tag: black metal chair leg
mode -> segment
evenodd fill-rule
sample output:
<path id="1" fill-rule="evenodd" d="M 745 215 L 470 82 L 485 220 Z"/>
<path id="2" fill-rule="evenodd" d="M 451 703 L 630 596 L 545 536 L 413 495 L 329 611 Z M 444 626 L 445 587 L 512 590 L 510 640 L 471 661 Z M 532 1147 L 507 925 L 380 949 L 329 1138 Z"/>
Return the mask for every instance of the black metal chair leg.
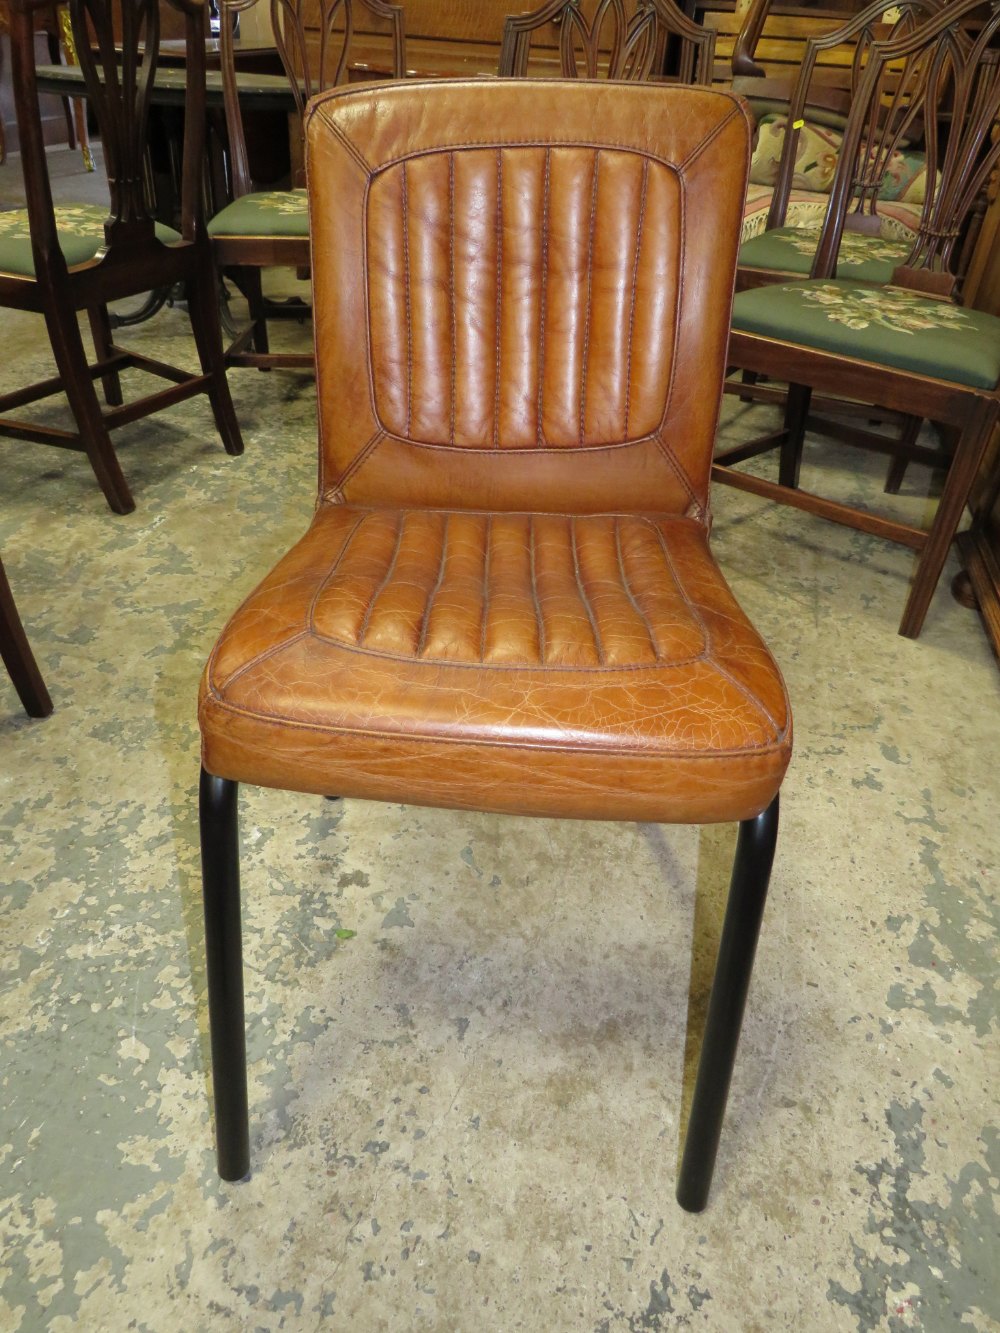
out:
<path id="1" fill-rule="evenodd" d="M 200 786 L 200 819 L 207 968 L 218 1171 L 223 1180 L 240 1180 L 249 1174 L 249 1134 L 241 931 L 237 783 L 211 775 L 202 768 Z"/>
<path id="2" fill-rule="evenodd" d="M 779 803 L 777 795 L 769 807 L 758 816 L 741 823 L 694 1094 L 677 1188 L 677 1201 L 686 1211 L 700 1212 L 707 1203 L 722 1126 L 776 844 Z"/>

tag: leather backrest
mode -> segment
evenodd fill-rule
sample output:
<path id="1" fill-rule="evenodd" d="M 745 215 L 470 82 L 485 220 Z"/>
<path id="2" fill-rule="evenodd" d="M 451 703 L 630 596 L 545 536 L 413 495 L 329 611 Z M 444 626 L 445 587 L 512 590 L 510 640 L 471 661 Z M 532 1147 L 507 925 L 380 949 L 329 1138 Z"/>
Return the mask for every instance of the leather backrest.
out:
<path id="1" fill-rule="evenodd" d="M 476 80 L 409 82 L 331 93 L 312 102 L 307 129 L 322 494 L 360 504 L 575 513 L 618 511 L 683 513 L 706 518 L 711 451 L 718 416 L 749 148 L 749 125 L 739 102 L 716 91 L 601 82 Z"/>

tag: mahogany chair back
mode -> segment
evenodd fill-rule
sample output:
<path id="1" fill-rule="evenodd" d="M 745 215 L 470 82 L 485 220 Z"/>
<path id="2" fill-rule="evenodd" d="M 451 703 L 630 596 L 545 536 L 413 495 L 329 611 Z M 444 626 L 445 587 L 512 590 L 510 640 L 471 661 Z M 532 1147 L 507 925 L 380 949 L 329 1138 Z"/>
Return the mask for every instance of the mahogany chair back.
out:
<path id="1" fill-rule="evenodd" d="M 548 0 L 530 13 L 510 15 L 505 21 L 499 66 L 500 77 L 523 77 L 528 74 L 533 35 L 540 32 L 547 34 L 550 46 L 558 46 L 560 71 L 563 78 L 606 76 L 614 80 L 637 81 L 664 78 L 669 45 L 676 44 L 675 67 L 671 82 L 708 85 L 712 82 L 715 42 L 714 31 L 696 24 L 670 0 L 598 0 L 590 18 L 579 0 Z"/>
<path id="2" fill-rule="evenodd" d="M 302 184 L 302 125 L 306 103 L 317 93 L 350 80 L 350 60 L 359 25 L 364 27 L 366 40 L 382 33 L 389 48 L 393 79 L 405 77 L 406 68 L 403 5 L 385 0 L 269 0 L 270 26 L 295 102 L 295 114 L 291 119 L 293 184 Z M 235 20 L 252 9 L 262 0 L 220 0 L 220 37 L 226 125 L 231 157 L 231 184 L 234 197 L 239 198 L 254 189 L 249 168 L 246 137 L 236 75 L 237 49 L 234 42 Z"/>
<path id="3" fill-rule="evenodd" d="M 869 232 L 876 228 L 879 194 L 893 156 L 921 125 L 926 162 L 925 196 L 910 253 L 894 274 L 892 282 L 946 297 L 954 295 L 963 272 L 962 257 L 968 253 L 967 224 L 1000 158 L 1000 137 L 993 133 L 1000 111 L 1000 52 L 996 45 L 1000 22 L 998 10 L 974 34 L 964 24 L 981 6 L 960 0 L 919 24 L 910 23 L 889 42 L 872 45 L 847 129 L 811 276 L 824 277 L 833 273 L 844 231 Z"/>
<path id="4" fill-rule="evenodd" d="M 886 7 L 882 0 L 875 0 L 829 33 L 807 39 L 805 53 L 789 98 L 788 124 L 766 226 L 767 230 L 784 226 L 795 172 L 801 130 L 811 107 L 821 106 L 835 96 L 845 112 L 844 124 L 850 116 L 858 117 L 859 93 L 875 42 L 904 37 L 941 9 L 942 0 L 903 0 L 890 11 L 897 16 L 891 27 L 886 21 Z M 902 86 L 896 96 L 893 85 L 899 80 L 900 71 L 893 67 L 885 69 L 871 124 L 865 133 L 873 148 L 881 142 L 877 160 L 883 163 L 882 174 L 894 147 L 922 139 L 922 97 L 911 87 L 905 96 Z M 838 86 L 831 86 L 829 71 L 823 68 L 823 58 L 842 47 L 850 57 Z M 866 210 L 870 215 L 876 211 L 876 193 L 866 195 Z M 751 94 L 751 79 L 741 82 L 741 90 Z"/>

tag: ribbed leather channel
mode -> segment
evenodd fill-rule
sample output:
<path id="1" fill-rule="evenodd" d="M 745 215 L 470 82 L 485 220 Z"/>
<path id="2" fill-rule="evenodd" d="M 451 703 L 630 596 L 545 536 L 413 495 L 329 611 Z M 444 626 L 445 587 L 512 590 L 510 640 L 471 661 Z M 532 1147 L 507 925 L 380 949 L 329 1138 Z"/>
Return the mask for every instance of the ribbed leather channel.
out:
<path id="1" fill-rule="evenodd" d="M 369 313 L 377 312 L 378 330 L 370 331 L 377 416 L 384 430 L 402 439 L 485 449 L 569 448 L 624 443 L 656 432 L 664 413 L 673 362 L 673 328 L 668 314 L 676 305 L 680 244 L 680 191 L 675 171 L 636 153 L 559 147 L 433 153 L 394 165 L 373 179 L 368 201 Z"/>
<path id="2" fill-rule="evenodd" d="M 704 630 L 693 616 L 679 618 L 680 591 L 662 535 L 654 522 L 632 517 L 571 517 L 426 511 L 355 513 L 347 509 L 337 516 L 350 530 L 339 559 L 316 599 L 311 623 L 316 634 L 343 645 L 431 662 L 585 668 L 630 667 L 696 656 L 706 649 Z"/>

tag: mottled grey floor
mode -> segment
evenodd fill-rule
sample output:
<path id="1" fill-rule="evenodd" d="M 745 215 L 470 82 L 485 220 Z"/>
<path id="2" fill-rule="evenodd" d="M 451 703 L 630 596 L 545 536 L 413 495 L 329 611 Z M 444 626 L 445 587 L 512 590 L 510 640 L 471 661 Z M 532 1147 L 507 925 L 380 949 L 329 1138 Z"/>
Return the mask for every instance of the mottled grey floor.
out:
<path id="1" fill-rule="evenodd" d="M 213 1165 L 195 813 L 197 676 L 224 617 L 307 524 L 315 485 L 314 386 L 301 374 L 232 373 L 247 454 L 227 459 L 199 402 L 120 432 L 120 456 L 139 505 L 132 517 L 110 515 L 83 458 L 4 440 L 0 551 L 57 709 L 47 721 L 28 721 L 0 672 L 0 843 L 4 847 L 0 1013 L 0 1330 L 281 1330 L 876 1330 L 1000 1329 L 998 1216 L 997 823 L 1000 677 L 977 619 L 940 588 L 918 643 L 895 634 L 913 559 L 903 550 L 718 487 L 714 546 L 735 588 L 784 666 L 795 712 L 797 751 L 785 786 L 781 839 L 713 1196 L 705 1214 L 689 1217 L 673 1201 L 682 1109 L 690 1095 L 698 1022 L 705 995 L 734 830 L 552 823 L 245 791 L 242 809 L 254 1176 L 244 1185 L 221 1185 Z M 14 387 L 48 363 L 39 321 L 5 314 L 0 388 Z M 809 464 L 834 493 L 876 494 L 883 464 L 817 444 Z M 169 309 L 138 334 L 144 345 L 185 357 L 185 318 Z M 925 515 L 929 476 L 915 468 L 899 506 Z M 729 433 L 746 433 L 745 409 L 728 401 Z"/>

